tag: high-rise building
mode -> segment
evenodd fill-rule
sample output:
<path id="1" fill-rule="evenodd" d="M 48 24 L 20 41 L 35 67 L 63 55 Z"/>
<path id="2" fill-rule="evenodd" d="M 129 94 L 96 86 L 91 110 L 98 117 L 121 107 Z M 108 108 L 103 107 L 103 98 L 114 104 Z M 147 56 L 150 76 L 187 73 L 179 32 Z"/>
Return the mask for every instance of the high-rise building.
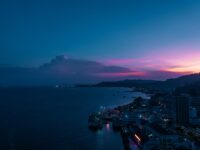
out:
<path id="1" fill-rule="evenodd" d="M 189 123 L 189 97 L 185 95 L 180 96 L 176 97 L 176 125 L 181 126 L 187 126 Z"/>
<path id="2" fill-rule="evenodd" d="M 197 111 L 195 107 L 190 107 L 190 113 L 189 111 L 190 115 L 189 114 L 190 118 L 196 118 L 197 116 Z"/>
<path id="3" fill-rule="evenodd" d="M 200 114 L 200 97 L 191 97 L 191 106 L 195 107 L 197 112 L 197 115 L 199 118 Z"/>

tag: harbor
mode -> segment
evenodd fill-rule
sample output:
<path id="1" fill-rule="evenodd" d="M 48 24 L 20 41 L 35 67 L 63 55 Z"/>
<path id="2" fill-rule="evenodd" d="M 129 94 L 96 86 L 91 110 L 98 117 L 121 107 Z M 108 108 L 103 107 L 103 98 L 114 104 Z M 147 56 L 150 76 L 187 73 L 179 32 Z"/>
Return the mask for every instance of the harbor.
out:
<path id="1" fill-rule="evenodd" d="M 133 112 L 137 106 L 137 101 L 143 98 L 140 98 L 142 97 L 136 98 L 136 100 L 128 104 L 120 106 L 113 108 L 100 107 L 98 112 L 94 112 L 89 115 L 88 121 L 88 125 L 89 129 L 94 130 L 92 131 L 102 130 L 102 128 L 106 128 L 111 127 L 114 132 L 119 132 L 121 136 L 124 147 L 125 150 L 135 150 L 139 149 L 144 139 L 141 139 L 140 136 L 139 128 L 137 128 L 136 123 L 136 122 L 140 121 L 136 118 L 138 118 L 137 113 Z"/>
<path id="2" fill-rule="evenodd" d="M 177 149 L 199 150 L 199 138 L 200 140 L 199 127 L 197 126 L 189 126 L 176 124 L 179 116 L 176 113 L 177 109 L 174 110 L 173 103 L 168 103 L 175 99 L 184 99 L 184 97 L 178 97 L 164 93 L 156 93 L 151 96 L 151 98 L 146 99 L 141 97 L 137 97 L 131 102 L 127 104 L 118 106 L 113 108 L 109 108 L 101 107 L 97 113 L 93 113 L 93 118 L 98 118 L 97 120 L 93 119 L 93 123 L 91 123 L 90 115 L 88 122 L 89 128 L 95 130 L 102 130 L 102 128 L 107 128 L 105 127 L 110 126 L 114 132 L 119 132 L 122 140 L 123 144 L 125 150 L 152 150 L 150 149 L 159 150 L 161 149 L 166 150 L 179 150 Z"/>

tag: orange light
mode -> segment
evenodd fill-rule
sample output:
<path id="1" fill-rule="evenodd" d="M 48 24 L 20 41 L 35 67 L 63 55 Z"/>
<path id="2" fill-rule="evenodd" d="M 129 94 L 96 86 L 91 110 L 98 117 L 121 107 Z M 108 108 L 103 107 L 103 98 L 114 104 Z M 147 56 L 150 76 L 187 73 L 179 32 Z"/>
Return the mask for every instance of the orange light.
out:
<path id="1" fill-rule="evenodd" d="M 141 142 L 141 141 L 140 137 L 136 134 L 134 134 L 135 138 L 139 141 L 137 142 Z"/>

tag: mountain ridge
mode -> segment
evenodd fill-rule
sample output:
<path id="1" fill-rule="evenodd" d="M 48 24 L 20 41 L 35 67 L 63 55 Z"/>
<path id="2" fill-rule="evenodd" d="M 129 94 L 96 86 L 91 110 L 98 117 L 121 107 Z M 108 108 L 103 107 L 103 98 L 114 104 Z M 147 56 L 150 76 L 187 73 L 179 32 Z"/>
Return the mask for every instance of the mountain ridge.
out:
<path id="1" fill-rule="evenodd" d="M 101 82 L 97 84 L 91 86 L 104 87 L 102 86 L 115 87 L 134 87 L 149 87 L 166 88 L 171 88 L 180 87 L 197 82 L 200 82 L 200 73 L 195 73 L 197 74 L 193 74 L 181 76 L 177 78 L 173 78 L 165 80 L 166 81 L 150 80 L 143 80 L 139 79 L 135 80 L 125 80 L 113 82 Z"/>

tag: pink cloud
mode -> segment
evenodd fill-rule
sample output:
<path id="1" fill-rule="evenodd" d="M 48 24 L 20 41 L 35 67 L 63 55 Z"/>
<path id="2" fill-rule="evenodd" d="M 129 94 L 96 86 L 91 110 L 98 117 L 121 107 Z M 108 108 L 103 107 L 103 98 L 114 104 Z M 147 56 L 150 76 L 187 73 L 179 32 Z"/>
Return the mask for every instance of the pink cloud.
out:
<path id="1" fill-rule="evenodd" d="M 137 59 L 126 58 L 122 59 L 111 59 L 103 61 L 106 63 L 104 64 L 115 65 L 129 65 L 135 63 L 142 63 L 145 61 L 142 59 Z"/>
<path id="2" fill-rule="evenodd" d="M 189 72 L 185 72 L 179 73 L 181 72 L 175 72 L 164 70 L 149 70 L 145 71 L 136 71 L 124 72 L 108 73 L 104 73 L 92 74 L 95 76 L 103 78 L 112 79 L 137 79 L 135 78 L 140 79 L 146 79 L 159 80 L 163 80 L 171 78 L 175 78 L 180 76 L 183 75 L 190 74 Z"/>
<path id="3" fill-rule="evenodd" d="M 110 59 L 102 61 L 103 62 L 108 65 L 124 66 L 130 69 L 130 72 L 108 73 L 102 73 L 98 75 L 100 76 L 109 77 L 113 76 L 114 77 L 139 77 L 148 79 L 149 78 L 159 79 L 163 79 L 180 76 L 182 75 L 194 73 L 199 73 L 200 71 L 200 48 L 193 46 L 193 45 L 189 47 L 187 46 L 182 45 L 180 46 L 176 46 L 166 47 L 161 50 L 161 49 L 154 50 L 150 50 L 142 56 L 138 58 L 130 58 L 114 59 Z"/>
<path id="4" fill-rule="evenodd" d="M 161 49 L 153 50 L 148 51 L 143 57 L 137 58 L 133 58 L 113 59 L 109 59 L 103 62 L 106 62 L 106 64 L 125 66 L 135 71 L 141 72 L 141 71 L 145 72 L 146 71 L 157 70 L 161 70 L 171 72 L 175 72 L 183 74 L 188 73 L 196 73 L 200 72 L 200 48 L 193 46 L 187 47 L 189 46 L 185 46 L 181 45 L 183 46 L 169 47 Z"/>
<path id="5" fill-rule="evenodd" d="M 132 77 L 130 76 L 135 77 L 141 77 L 146 75 L 146 73 L 145 72 L 141 72 L 137 71 L 139 72 L 135 71 L 131 71 L 133 72 L 123 72 L 109 73 L 101 73 L 95 74 L 96 76 L 103 77 Z"/>
<path id="6" fill-rule="evenodd" d="M 191 46 L 190 48 L 186 47 L 180 47 L 164 49 L 162 51 L 164 52 L 160 53 L 157 53 L 155 52 L 148 55 L 149 56 L 145 58 L 151 60 L 152 60 L 152 64 L 156 64 L 156 62 L 159 66 L 157 67 L 162 70 L 174 72 L 185 73 L 185 72 L 196 73 L 200 72 L 200 48 L 198 48 Z M 161 51 L 160 49 L 159 51 Z M 153 65 L 152 67 L 154 67 Z"/>

